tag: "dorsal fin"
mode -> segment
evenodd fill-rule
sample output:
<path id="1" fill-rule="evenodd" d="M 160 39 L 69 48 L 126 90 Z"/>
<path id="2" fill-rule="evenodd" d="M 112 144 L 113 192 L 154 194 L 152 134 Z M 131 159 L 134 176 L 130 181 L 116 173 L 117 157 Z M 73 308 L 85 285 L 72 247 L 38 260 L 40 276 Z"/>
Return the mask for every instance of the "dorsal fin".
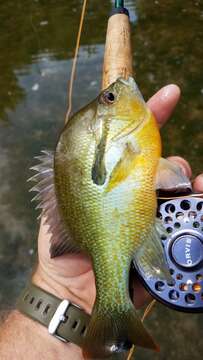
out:
<path id="1" fill-rule="evenodd" d="M 60 215 L 55 192 L 54 177 L 54 153 L 50 151 L 42 151 L 42 155 L 35 157 L 39 162 L 39 164 L 32 167 L 31 169 L 37 173 L 27 181 L 33 181 L 37 184 L 29 191 L 38 192 L 32 200 L 38 202 L 36 209 L 41 209 L 41 213 L 39 219 L 42 215 L 45 219 L 45 224 L 49 225 L 49 233 L 51 233 L 50 245 L 50 254 L 52 258 L 61 255 L 66 252 L 72 253 L 76 253 L 81 252 L 74 243 L 71 237 L 70 233 L 68 229 L 64 224 L 62 220 Z"/>

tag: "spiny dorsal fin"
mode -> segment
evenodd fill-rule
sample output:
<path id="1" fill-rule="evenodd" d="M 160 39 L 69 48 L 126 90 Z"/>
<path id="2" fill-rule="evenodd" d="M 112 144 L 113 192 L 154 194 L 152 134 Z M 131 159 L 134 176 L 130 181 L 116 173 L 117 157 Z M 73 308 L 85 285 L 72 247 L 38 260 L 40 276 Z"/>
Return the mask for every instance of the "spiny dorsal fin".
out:
<path id="1" fill-rule="evenodd" d="M 33 170 L 37 173 L 27 181 L 33 181 L 37 184 L 29 191 L 38 192 L 32 200 L 38 202 L 36 209 L 41 209 L 41 213 L 39 219 L 42 215 L 45 219 L 45 224 L 49 225 L 49 233 L 51 233 L 51 237 L 50 241 L 51 245 L 50 250 L 50 254 L 52 258 L 61 255 L 66 252 L 73 253 L 78 253 L 79 249 L 75 245 L 72 240 L 69 230 L 65 226 L 62 221 L 59 211 L 55 192 L 54 177 L 54 153 L 50 151 L 42 151 L 42 155 L 35 157 L 39 162 L 38 165 L 32 167 L 31 170 Z"/>

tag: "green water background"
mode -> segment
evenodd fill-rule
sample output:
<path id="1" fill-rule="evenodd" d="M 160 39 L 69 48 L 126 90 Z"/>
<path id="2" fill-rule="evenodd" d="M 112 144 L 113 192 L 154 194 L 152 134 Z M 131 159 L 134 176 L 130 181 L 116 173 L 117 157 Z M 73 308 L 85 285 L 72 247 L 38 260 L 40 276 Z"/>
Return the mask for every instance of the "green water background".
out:
<path id="1" fill-rule="evenodd" d="M 1 0 L 0 5 L 0 306 L 1 310 L 12 308 L 19 293 L 23 286 L 35 260 L 36 242 L 38 227 L 35 210 L 30 202 L 29 185 L 25 181 L 30 175 L 29 169 L 33 163 L 33 157 L 39 154 L 41 149 L 53 149 L 59 132 L 63 125 L 67 100 L 67 88 L 78 27 L 82 0 L 9 0 L 5 1 Z M 137 81 L 146 99 L 161 87 L 169 83 L 176 83 L 182 88 L 182 98 L 172 118 L 162 131 L 165 155 L 178 154 L 190 161 L 195 175 L 203 171 L 203 5 L 203 1 L 193 0 L 125 1 L 131 13 L 134 63 Z M 156 354 L 142 350 L 138 351 L 137 358 L 141 360 L 173 360 L 202 359 L 203 343 L 203 316 L 178 313 L 158 304 L 147 323 L 157 340 L 161 345 L 162 350 L 160 354 Z M 97 95 L 100 87 L 107 18 L 112 5 L 111 1 L 89 0 L 82 38 L 76 79 L 74 85 L 74 110 L 78 109 Z"/>

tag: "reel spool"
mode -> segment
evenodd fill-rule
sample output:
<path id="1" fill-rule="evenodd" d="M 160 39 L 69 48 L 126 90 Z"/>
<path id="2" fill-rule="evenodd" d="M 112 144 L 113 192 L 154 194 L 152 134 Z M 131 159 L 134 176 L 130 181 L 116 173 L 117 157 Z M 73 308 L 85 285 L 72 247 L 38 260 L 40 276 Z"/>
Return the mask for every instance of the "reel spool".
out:
<path id="1" fill-rule="evenodd" d="M 164 198 L 159 198 L 160 205 L 158 211 L 158 216 L 161 220 L 166 230 L 166 234 L 162 238 L 162 243 L 164 250 L 167 263 L 173 279 L 173 283 L 169 284 L 165 281 L 160 280 L 156 278 L 151 278 L 147 279 L 141 269 L 134 263 L 141 281 L 154 298 L 173 309 L 188 312 L 203 312 L 203 194 L 194 194 L 184 197 L 178 197 L 170 199 Z"/>

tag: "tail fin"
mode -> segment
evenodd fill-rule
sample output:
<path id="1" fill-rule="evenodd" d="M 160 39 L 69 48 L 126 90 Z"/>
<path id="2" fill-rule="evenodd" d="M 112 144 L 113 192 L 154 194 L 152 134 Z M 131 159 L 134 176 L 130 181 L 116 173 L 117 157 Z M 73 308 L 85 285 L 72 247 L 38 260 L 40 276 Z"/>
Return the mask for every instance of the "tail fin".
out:
<path id="1" fill-rule="evenodd" d="M 121 314 L 110 313 L 107 315 L 103 316 L 94 311 L 82 346 L 85 359 L 102 359 L 107 358 L 113 355 L 113 353 L 118 353 L 125 350 L 125 344 L 132 344 L 157 351 L 159 351 L 159 348 L 149 334 L 136 313 L 134 307 L 133 307 L 126 312 Z"/>

